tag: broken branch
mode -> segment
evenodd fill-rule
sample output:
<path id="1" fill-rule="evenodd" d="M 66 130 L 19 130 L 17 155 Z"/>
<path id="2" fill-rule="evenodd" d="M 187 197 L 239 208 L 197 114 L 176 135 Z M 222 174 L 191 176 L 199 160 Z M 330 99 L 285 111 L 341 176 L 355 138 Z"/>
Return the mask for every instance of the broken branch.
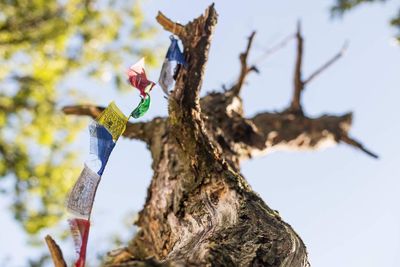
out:
<path id="1" fill-rule="evenodd" d="M 377 154 L 367 149 L 358 141 L 352 138 L 345 134 L 340 137 L 340 139 L 341 141 L 362 151 L 368 155 L 376 159 L 380 158 L 379 157 Z"/>
<path id="2" fill-rule="evenodd" d="M 166 30 L 176 35 L 181 39 L 186 35 L 185 28 L 184 26 L 178 23 L 174 22 L 167 17 L 161 12 L 159 11 L 157 16 L 156 17 L 157 22 Z"/>
<path id="3" fill-rule="evenodd" d="M 245 52 L 241 53 L 239 57 L 241 64 L 241 69 L 239 77 L 237 82 L 231 89 L 234 95 L 238 95 L 244 83 L 246 76 L 252 71 L 256 71 L 254 72 L 259 73 L 259 71 L 255 65 L 249 66 L 248 65 L 247 61 L 249 52 L 251 48 L 255 34 L 257 32 L 253 31 L 249 37 L 248 40 L 247 46 Z"/>
<path id="4" fill-rule="evenodd" d="M 47 235 L 45 238 L 46 243 L 50 252 L 53 262 L 55 267 L 67 267 L 67 266 L 63 257 L 62 251 L 55 241 L 54 241 L 50 235 Z"/>
<path id="5" fill-rule="evenodd" d="M 65 114 L 70 115 L 83 115 L 92 117 L 93 119 L 97 118 L 100 114 L 100 113 L 106 108 L 92 105 L 75 105 L 73 106 L 66 106 L 62 108 L 62 110 Z"/>

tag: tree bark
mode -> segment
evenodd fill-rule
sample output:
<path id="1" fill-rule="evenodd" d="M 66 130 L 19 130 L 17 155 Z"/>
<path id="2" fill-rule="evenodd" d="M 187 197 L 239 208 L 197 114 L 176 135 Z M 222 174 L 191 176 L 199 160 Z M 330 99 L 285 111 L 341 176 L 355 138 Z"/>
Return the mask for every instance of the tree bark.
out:
<path id="1" fill-rule="evenodd" d="M 136 224 L 141 229 L 126 248 L 110 253 L 106 266 L 296 266 L 309 266 L 305 244 L 288 223 L 283 221 L 278 212 L 268 207 L 264 202 L 251 188 L 240 172 L 240 162 L 261 153 L 266 153 L 280 149 L 305 149 L 312 150 L 343 142 L 347 143 L 375 157 L 374 153 L 367 150 L 357 141 L 347 136 L 353 118 L 350 113 L 341 116 L 325 115 L 318 118 L 310 118 L 304 115 L 301 108 L 300 97 L 306 83 L 301 80 L 302 37 L 299 29 L 297 36 L 299 43 L 295 71 L 295 94 L 290 107 L 281 112 L 263 112 L 251 118 L 244 117 L 240 92 L 248 73 L 259 70 L 254 66 L 248 66 L 247 58 L 255 33 L 250 36 L 246 51 L 240 55 L 241 68 L 238 80 L 231 88 L 222 92 L 212 92 L 200 100 L 199 96 L 214 28 L 217 22 L 217 14 L 212 4 L 201 16 L 185 25 L 178 24 L 159 13 L 156 19 L 165 29 L 177 35 L 182 41 L 188 66 L 180 70 L 174 90 L 169 97 L 169 118 L 157 118 L 145 123 L 129 123 L 124 136 L 141 140 L 147 143 L 153 159 L 152 167 L 154 174 L 149 188 L 145 205 Z M 96 117 L 102 108 L 90 106 L 64 107 L 64 113 Z"/>

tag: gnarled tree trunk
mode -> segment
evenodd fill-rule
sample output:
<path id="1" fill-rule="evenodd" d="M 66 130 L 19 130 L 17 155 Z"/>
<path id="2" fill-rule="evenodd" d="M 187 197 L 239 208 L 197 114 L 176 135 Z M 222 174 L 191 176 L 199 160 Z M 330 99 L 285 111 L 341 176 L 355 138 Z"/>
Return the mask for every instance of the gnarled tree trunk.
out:
<path id="1" fill-rule="evenodd" d="M 220 93 L 214 92 L 200 99 L 199 96 L 213 33 L 217 20 L 217 14 L 212 4 L 201 17 L 185 25 L 174 23 L 159 12 L 157 20 L 165 29 L 177 35 L 182 41 L 188 66 L 180 70 L 174 90 L 169 97 L 169 117 L 157 118 L 145 123 L 129 123 L 124 136 L 145 141 L 152 155 L 154 172 L 145 205 L 139 216 L 137 223 L 139 231 L 127 248 L 111 254 L 106 266 L 308 266 L 306 247 L 294 230 L 252 190 L 240 172 L 240 162 L 258 154 L 280 149 L 313 149 L 344 142 L 356 147 L 371 155 L 375 156 L 356 141 L 348 136 L 351 120 L 351 113 L 340 116 L 325 115 L 318 118 L 309 118 L 304 115 L 301 108 L 300 97 L 306 83 L 341 56 L 341 52 L 304 81 L 301 77 L 302 39 L 299 28 L 296 36 L 298 47 L 294 84 L 294 96 L 290 107 L 281 112 L 259 114 L 252 118 L 246 118 L 243 113 L 240 91 L 248 73 L 257 70 L 255 66 L 248 66 L 247 58 L 254 35 L 250 36 L 247 48 L 240 56 L 241 68 L 238 80 L 231 88 Z M 66 113 L 96 117 L 103 108 L 88 106 L 64 107 Z"/>

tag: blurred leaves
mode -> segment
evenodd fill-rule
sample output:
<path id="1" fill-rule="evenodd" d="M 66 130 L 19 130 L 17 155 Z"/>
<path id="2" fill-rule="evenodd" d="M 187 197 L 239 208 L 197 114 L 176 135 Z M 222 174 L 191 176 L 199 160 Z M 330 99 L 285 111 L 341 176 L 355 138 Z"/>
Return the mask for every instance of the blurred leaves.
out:
<path id="1" fill-rule="evenodd" d="M 83 164 L 77 162 L 78 153 L 71 145 L 84 126 L 81 120 L 61 114 L 59 102 L 70 100 L 78 102 L 86 93 L 69 88 L 68 78 L 74 73 L 79 73 L 81 79 L 106 79 L 113 80 L 117 89 L 122 89 L 125 73 L 120 72 L 124 59 L 146 55 L 149 65 L 156 64 L 155 49 L 148 48 L 146 40 L 154 37 L 155 28 L 145 21 L 139 2 L 131 0 L 127 1 L 106 0 L 102 1 L 54 0 L 1 0 L 0 6 L 0 90 L 0 190 L 12 197 L 12 209 L 16 218 L 28 233 L 35 234 L 43 228 L 54 225 L 63 217 L 65 197 Z"/>
<path id="2" fill-rule="evenodd" d="M 336 0 L 336 1 L 335 5 L 331 8 L 332 15 L 338 16 L 342 16 L 345 13 L 361 5 L 361 4 L 370 3 L 384 3 L 388 1 L 389 0 Z M 390 21 L 391 25 L 397 28 L 398 33 L 396 37 L 397 38 L 397 42 L 400 43 L 400 8 L 399 10 Z"/>

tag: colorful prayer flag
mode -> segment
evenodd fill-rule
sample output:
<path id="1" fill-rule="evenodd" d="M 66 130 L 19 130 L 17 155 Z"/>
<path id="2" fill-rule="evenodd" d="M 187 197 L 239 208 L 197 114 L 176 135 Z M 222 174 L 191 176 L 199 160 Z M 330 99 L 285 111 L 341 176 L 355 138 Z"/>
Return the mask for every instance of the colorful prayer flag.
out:
<path id="1" fill-rule="evenodd" d="M 85 165 L 78 179 L 72 189 L 68 197 L 67 202 L 67 209 L 72 213 L 89 219 L 92 208 L 97 187 L 100 181 L 100 177 L 97 173 L 93 171 L 85 164 Z"/>
<path id="2" fill-rule="evenodd" d="M 131 116 L 134 118 L 138 118 L 142 116 L 148 111 L 150 104 L 150 95 L 148 94 L 147 93 L 145 98 L 141 98 L 141 100 L 138 106 L 132 111 Z"/>
<path id="3" fill-rule="evenodd" d="M 125 130 L 128 119 L 120 110 L 115 104 L 114 102 L 111 102 L 107 108 L 101 113 L 97 119 L 96 119 L 98 123 L 102 125 L 110 132 L 112 136 L 114 141 L 116 141 L 122 134 Z"/>
<path id="4" fill-rule="evenodd" d="M 131 85 L 138 89 L 140 93 L 143 98 L 146 97 L 146 93 L 150 92 L 153 87 L 154 87 L 155 83 L 147 79 L 146 72 L 145 74 L 144 58 L 143 58 L 135 64 L 130 67 L 127 74 L 129 78 L 128 78 Z"/>
<path id="5" fill-rule="evenodd" d="M 75 263 L 75 267 L 84 267 L 85 265 L 86 255 L 86 251 L 89 233 L 90 225 L 90 221 L 83 219 L 74 218 L 69 220 L 70 227 L 75 247 L 75 249 L 78 255 L 78 259 Z"/>
<path id="6" fill-rule="evenodd" d="M 184 66 L 188 65 L 187 64 L 185 60 L 184 56 L 179 47 L 178 42 L 178 38 L 177 40 L 174 36 L 170 36 L 171 43 L 167 52 L 166 57 L 169 61 L 175 61 Z"/>
<path id="7" fill-rule="evenodd" d="M 186 66 L 187 64 L 184 58 L 184 56 L 180 49 L 178 44 L 178 40 L 172 36 L 170 37 L 171 43 L 168 50 L 160 73 L 160 77 L 158 82 L 161 87 L 167 96 L 174 86 L 175 80 L 178 72 L 181 66 Z"/>
<path id="8" fill-rule="evenodd" d="M 87 165 L 100 176 L 102 175 L 110 155 L 115 146 L 115 143 L 112 136 L 108 130 L 102 125 L 94 121 L 89 125 L 90 139 L 90 151 L 89 160 L 87 161 Z"/>

